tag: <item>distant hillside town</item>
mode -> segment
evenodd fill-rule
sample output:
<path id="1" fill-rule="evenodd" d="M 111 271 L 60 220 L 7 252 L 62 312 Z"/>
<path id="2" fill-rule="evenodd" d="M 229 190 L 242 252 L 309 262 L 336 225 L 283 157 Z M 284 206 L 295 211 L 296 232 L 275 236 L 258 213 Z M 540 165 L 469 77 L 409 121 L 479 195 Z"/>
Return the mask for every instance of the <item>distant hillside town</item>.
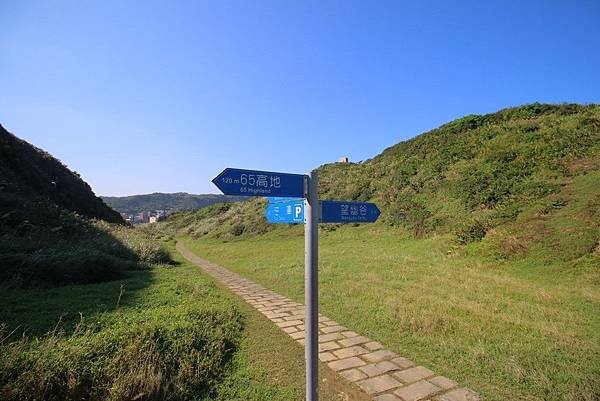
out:
<path id="1" fill-rule="evenodd" d="M 127 223 L 134 224 L 150 224 L 158 222 L 160 219 L 165 217 L 177 211 L 175 210 L 171 210 L 157 209 L 159 210 L 146 211 L 142 211 L 138 213 L 120 213 L 123 218 Z"/>

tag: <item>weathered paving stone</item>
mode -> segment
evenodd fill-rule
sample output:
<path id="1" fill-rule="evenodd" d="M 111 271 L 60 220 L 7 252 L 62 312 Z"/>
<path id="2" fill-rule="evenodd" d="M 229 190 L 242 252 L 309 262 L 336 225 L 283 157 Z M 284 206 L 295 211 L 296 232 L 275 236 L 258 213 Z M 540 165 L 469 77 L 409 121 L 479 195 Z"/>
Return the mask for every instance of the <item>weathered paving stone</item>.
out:
<path id="1" fill-rule="evenodd" d="M 374 397 L 374 400 L 377 401 L 402 401 L 401 399 L 392 394 L 384 394 Z"/>
<path id="2" fill-rule="evenodd" d="M 320 335 L 319 338 L 319 342 L 326 342 L 343 339 L 344 337 L 339 333 L 330 333 L 332 334 Z"/>
<path id="3" fill-rule="evenodd" d="M 383 345 L 378 342 L 372 341 L 371 342 L 365 343 L 363 346 L 369 350 L 371 351 L 375 351 L 383 348 Z"/>
<path id="4" fill-rule="evenodd" d="M 389 375 L 382 375 L 357 382 L 358 385 L 365 391 L 370 394 L 376 394 L 384 392 L 401 386 L 401 383 Z"/>
<path id="5" fill-rule="evenodd" d="M 319 354 L 319 359 L 323 362 L 328 362 L 333 361 L 337 359 L 332 353 L 328 352 L 322 352 L 320 353 Z"/>
<path id="6" fill-rule="evenodd" d="M 337 371 L 349 369 L 354 368 L 365 365 L 364 361 L 357 357 L 353 357 L 344 359 L 332 362 L 331 361 L 328 365 L 332 370 Z"/>
<path id="7" fill-rule="evenodd" d="M 343 336 L 349 338 L 358 336 L 358 333 L 357 333 L 353 331 L 345 331 L 341 333 Z"/>
<path id="8" fill-rule="evenodd" d="M 402 368 L 407 368 L 411 367 L 415 365 L 412 361 L 406 358 L 402 357 L 398 357 L 393 359 L 392 358 L 392 362 L 396 364 Z"/>
<path id="9" fill-rule="evenodd" d="M 330 321 L 324 321 L 323 323 L 327 326 L 337 326 L 338 324 L 338 323 L 332 320 L 328 320 Z"/>
<path id="10" fill-rule="evenodd" d="M 305 335 L 304 331 L 296 331 L 298 332 L 290 333 L 290 336 L 294 339 L 301 339 L 305 337 Z"/>
<path id="11" fill-rule="evenodd" d="M 268 312 L 263 314 L 269 318 L 282 318 L 286 316 L 290 316 L 286 313 L 276 313 Z"/>
<path id="12" fill-rule="evenodd" d="M 327 334 L 327 333 L 331 333 L 338 332 L 346 330 L 346 328 L 342 326 L 327 326 L 322 329 L 323 332 Z"/>
<path id="13" fill-rule="evenodd" d="M 281 328 L 292 326 L 301 325 L 302 323 L 301 321 L 297 320 L 293 321 L 285 321 L 277 323 L 275 324 Z"/>
<path id="14" fill-rule="evenodd" d="M 363 356 L 364 359 L 370 362 L 379 362 L 387 359 L 391 359 L 397 356 L 396 354 L 388 350 L 379 350 L 374 352 L 364 355 Z"/>
<path id="15" fill-rule="evenodd" d="M 422 366 L 419 366 L 411 368 L 398 372 L 394 373 L 395 378 L 396 377 L 405 383 L 410 383 L 415 382 L 420 380 L 435 375 L 432 371 Z"/>
<path id="16" fill-rule="evenodd" d="M 459 388 L 461 389 L 456 389 L 449 392 L 438 397 L 438 401 L 479 401 L 480 399 L 479 395 L 473 391 L 469 389 L 465 388 Z"/>
<path id="17" fill-rule="evenodd" d="M 423 380 L 415 383 L 410 384 L 395 391 L 394 393 L 398 396 L 404 401 L 416 401 L 424 399 L 442 390 L 441 388 L 433 384 Z"/>
<path id="18" fill-rule="evenodd" d="M 290 326 L 292 327 L 286 327 L 282 328 L 283 331 L 289 334 L 293 333 L 298 331 L 296 327 Z"/>
<path id="19" fill-rule="evenodd" d="M 368 377 L 362 372 L 356 369 L 349 369 L 351 370 L 346 370 L 338 373 L 349 381 L 354 382 Z"/>
<path id="20" fill-rule="evenodd" d="M 364 354 L 368 352 L 367 350 L 359 346 L 352 346 L 354 347 L 343 348 L 332 352 L 340 359 L 344 358 L 347 358 L 352 356 L 356 356 Z"/>
<path id="21" fill-rule="evenodd" d="M 370 340 L 370 339 L 364 336 L 355 336 L 357 337 L 347 338 L 349 339 L 340 340 L 340 344 L 341 344 L 346 347 L 363 344 L 371 341 Z"/>
<path id="22" fill-rule="evenodd" d="M 324 343 L 320 343 L 319 346 L 319 351 L 328 351 L 335 350 L 341 348 L 341 346 L 337 343 L 334 341 L 329 341 L 331 342 Z"/>
<path id="23" fill-rule="evenodd" d="M 386 373 L 394 371 L 400 370 L 400 367 L 391 362 L 387 361 L 383 361 L 378 363 L 366 365 L 358 368 L 363 372 L 370 377 L 377 376 Z"/>
<path id="24" fill-rule="evenodd" d="M 427 380 L 430 382 L 443 389 L 450 389 L 457 386 L 456 382 L 446 377 L 442 376 L 437 376 L 435 377 Z"/>

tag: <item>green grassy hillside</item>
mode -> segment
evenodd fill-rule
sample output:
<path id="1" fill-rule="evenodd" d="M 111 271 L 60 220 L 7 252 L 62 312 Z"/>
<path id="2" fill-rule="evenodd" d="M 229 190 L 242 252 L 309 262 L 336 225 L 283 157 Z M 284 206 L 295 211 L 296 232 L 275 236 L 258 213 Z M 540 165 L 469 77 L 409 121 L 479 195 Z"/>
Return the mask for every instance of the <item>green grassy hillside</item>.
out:
<path id="1" fill-rule="evenodd" d="M 99 282 L 121 278 L 133 269 L 145 268 L 147 263 L 165 263 L 170 260 L 167 252 L 151 237 L 125 226 L 119 214 L 104 204 L 100 198 L 96 197 L 87 183 L 52 156 L 7 132 L 0 125 L 0 288 L 53 286 L 66 284 Z"/>
<path id="2" fill-rule="evenodd" d="M 7 131 L 0 124 L 0 195 L 0 205 L 5 206 L 20 202 L 23 199 L 34 200 L 32 199 L 48 200 L 62 208 L 89 218 L 95 218 L 114 223 L 124 223 L 120 215 L 105 204 L 99 197 L 95 196 L 91 188 L 77 173 L 70 170 L 58 160 L 46 152 L 18 138 Z"/>
<path id="3" fill-rule="evenodd" d="M 598 252 L 600 189 L 597 175 L 600 170 L 600 106 L 532 104 L 481 116 L 472 115 L 457 120 L 389 148 L 371 160 L 358 164 L 328 164 L 319 168 L 320 182 L 319 191 L 321 199 L 369 200 L 377 203 L 383 211 L 379 223 L 410 232 L 417 238 L 438 234 L 450 233 L 462 244 L 483 241 L 490 251 L 500 257 L 518 257 L 542 249 L 552 256 L 574 260 Z M 263 233 L 272 229 L 262 215 L 262 200 L 254 199 L 240 205 L 218 206 L 195 213 L 182 213 L 174 216 L 165 226 L 195 236 L 205 235 L 224 238 Z M 570 248 L 567 252 L 560 251 L 563 246 Z"/>
<path id="4" fill-rule="evenodd" d="M 181 193 L 158 193 L 117 197 L 103 196 L 102 199 L 109 205 L 116 210 L 122 213 L 138 213 L 144 211 L 162 210 L 171 211 L 194 210 L 216 203 L 241 201 L 242 197 L 208 194 L 197 195 L 180 192 Z"/>
<path id="5" fill-rule="evenodd" d="M 320 310 L 345 326 L 373 338 L 397 352 L 480 392 L 486 400 L 561 401 L 594 401 L 600 398 L 600 196 L 600 105 L 535 105 L 503 110 L 490 115 L 465 117 L 385 150 L 382 154 L 361 164 L 332 164 L 320 167 L 320 196 L 324 199 L 355 199 L 376 201 L 382 211 L 380 222 L 368 225 L 320 225 Z M 175 214 L 157 228 L 184 237 L 188 247 L 202 256 L 297 301 L 303 300 L 303 227 L 267 224 L 263 215 L 265 199 L 252 199 L 240 204 L 214 205 L 199 211 Z"/>

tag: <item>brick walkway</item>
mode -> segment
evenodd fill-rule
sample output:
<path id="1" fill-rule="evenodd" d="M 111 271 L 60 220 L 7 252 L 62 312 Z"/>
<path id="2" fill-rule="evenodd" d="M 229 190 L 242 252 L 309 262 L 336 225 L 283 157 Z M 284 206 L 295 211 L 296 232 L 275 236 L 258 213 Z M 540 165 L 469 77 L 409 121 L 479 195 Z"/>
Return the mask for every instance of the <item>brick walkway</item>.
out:
<path id="1" fill-rule="evenodd" d="M 377 401 L 410 401 L 425 400 L 448 401 L 473 401 L 481 399 L 476 392 L 466 388 L 461 388 L 453 380 L 437 375 L 432 371 L 386 349 L 379 343 L 352 331 L 321 314 L 319 320 L 319 358 L 342 377 L 358 386 Z M 206 272 L 241 297 L 268 318 L 299 343 L 304 345 L 304 306 L 280 295 L 213 263 L 202 259 L 191 252 L 179 241 L 176 248 L 186 259 L 202 268 Z"/>

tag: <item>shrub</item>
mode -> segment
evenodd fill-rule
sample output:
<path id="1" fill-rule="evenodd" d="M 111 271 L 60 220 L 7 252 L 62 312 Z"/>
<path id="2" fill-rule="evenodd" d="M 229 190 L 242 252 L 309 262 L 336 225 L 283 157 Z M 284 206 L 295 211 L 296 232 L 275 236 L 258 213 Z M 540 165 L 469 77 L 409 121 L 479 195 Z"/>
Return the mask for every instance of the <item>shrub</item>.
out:
<path id="1" fill-rule="evenodd" d="M 495 232 L 491 239 L 492 253 L 496 258 L 508 260 L 526 256 L 529 250 L 527 245 L 523 239 L 519 238 L 511 232 L 506 232 L 502 230 L 502 231 Z"/>
<path id="2" fill-rule="evenodd" d="M 467 244 L 472 242 L 476 242 L 481 240 L 485 237 L 487 230 L 486 226 L 478 220 L 473 220 L 459 225 L 455 231 L 458 241 L 462 244 Z"/>
<path id="3" fill-rule="evenodd" d="M 388 220 L 392 226 L 402 226 L 414 230 L 415 237 L 419 237 L 429 229 L 429 220 L 433 214 L 426 208 L 425 203 L 421 201 L 414 195 L 405 193 L 398 196 L 395 203 L 390 206 Z"/>
<path id="4" fill-rule="evenodd" d="M 239 236 L 243 234 L 245 229 L 245 226 L 242 224 L 234 224 L 231 228 L 231 234 L 235 236 Z"/>
<path id="5" fill-rule="evenodd" d="M 172 261 L 169 253 L 165 247 L 158 243 L 149 241 L 136 241 L 129 244 L 128 243 L 128 247 L 136 254 L 140 261 L 153 264 L 168 263 Z"/>

